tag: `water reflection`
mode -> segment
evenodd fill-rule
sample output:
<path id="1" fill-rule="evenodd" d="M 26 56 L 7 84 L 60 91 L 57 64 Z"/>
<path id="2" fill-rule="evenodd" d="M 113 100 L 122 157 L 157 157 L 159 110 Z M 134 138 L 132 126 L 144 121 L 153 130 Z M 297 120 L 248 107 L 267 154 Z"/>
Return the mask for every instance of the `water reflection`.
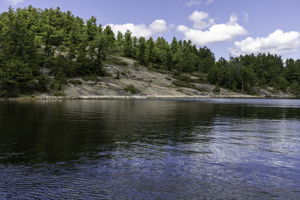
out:
<path id="1" fill-rule="evenodd" d="M 0 183 L 0 197 L 10 198 L 28 194 L 28 198 L 43 197 L 82 199 L 86 198 L 105 199 L 197 199 L 202 198 L 239 199 L 300 198 L 300 168 L 300 156 L 300 101 L 290 100 L 250 100 L 202 99 L 195 101 L 120 101 L 116 100 L 98 101 L 81 101 L 14 103 L 0 103 L 0 180 L 5 180 Z"/>

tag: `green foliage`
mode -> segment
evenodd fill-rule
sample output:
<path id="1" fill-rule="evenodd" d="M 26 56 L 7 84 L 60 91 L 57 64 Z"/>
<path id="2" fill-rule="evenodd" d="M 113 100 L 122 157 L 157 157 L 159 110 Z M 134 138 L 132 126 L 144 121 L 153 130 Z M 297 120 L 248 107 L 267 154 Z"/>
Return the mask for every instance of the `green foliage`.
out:
<path id="1" fill-rule="evenodd" d="M 190 76 L 186 75 L 183 75 L 179 74 L 181 75 L 174 74 L 173 77 L 175 79 L 185 82 L 189 83 L 192 82 L 192 78 L 191 80 Z"/>
<path id="2" fill-rule="evenodd" d="M 138 41 L 138 60 L 141 62 L 139 63 L 146 66 L 148 65 L 149 57 L 149 52 L 146 46 L 146 39 L 143 37 L 141 37 Z"/>
<path id="3" fill-rule="evenodd" d="M 82 85 L 83 84 L 81 80 L 75 79 L 67 81 L 71 84 L 76 85 Z"/>
<path id="4" fill-rule="evenodd" d="M 54 91 L 62 91 L 63 87 L 61 82 L 60 81 L 54 80 L 55 81 L 51 81 L 50 85 L 50 89 Z"/>
<path id="5" fill-rule="evenodd" d="M 176 80 L 172 82 L 172 84 L 179 87 L 194 88 L 194 85 L 190 83 L 184 81 L 178 80 Z"/>
<path id="6" fill-rule="evenodd" d="M 165 69 L 160 69 L 151 67 L 147 69 L 149 69 L 149 70 L 163 74 L 170 74 L 170 71 L 169 71 Z"/>
<path id="7" fill-rule="evenodd" d="M 220 93 L 221 91 L 220 86 L 219 88 L 218 86 L 214 88 L 213 91 L 215 93 Z"/>
<path id="8" fill-rule="evenodd" d="M 289 91 L 293 94 L 297 96 L 300 96 L 300 87 L 299 83 L 295 82 L 294 82 L 290 85 L 289 90 Z"/>
<path id="9" fill-rule="evenodd" d="M 99 80 L 99 78 L 98 77 L 94 75 L 89 75 L 91 76 L 86 76 L 82 77 L 83 80 L 87 82 L 89 81 L 94 82 L 98 82 Z"/>
<path id="10" fill-rule="evenodd" d="M 112 57 L 110 58 L 105 62 L 113 65 L 125 66 L 128 66 L 129 64 L 129 63 L 117 57 Z"/>
<path id="11" fill-rule="evenodd" d="M 121 72 L 117 71 L 117 75 L 116 75 L 115 79 L 119 80 L 120 78 L 120 73 Z"/>
<path id="12" fill-rule="evenodd" d="M 12 97 L 37 91 L 44 91 L 49 88 L 59 88 L 57 81 L 61 84 L 66 84 L 65 77 L 85 76 L 94 74 L 97 75 L 106 75 L 102 69 L 103 63 L 107 56 L 115 47 L 115 36 L 109 26 L 102 30 L 102 26 L 97 24 L 96 18 L 92 17 L 85 23 L 83 19 L 73 16 L 71 12 L 62 12 L 59 8 L 55 9 L 36 9 L 30 6 L 29 8 L 13 10 L 11 7 L 7 12 L 0 13 L 0 78 L 0 95 L 3 97 Z M 46 68 L 53 76 L 55 81 L 50 81 L 43 72 Z"/>
<path id="13" fill-rule="evenodd" d="M 59 90 L 56 90 L 53 94 L 54 96 L 61 97 L 66 95 L 63 91 Z"/>
<path id="14" fill-rule="evenodd" d="M 84 77 L 87 81 L 98 81 L 97 76 L 112 76 L 103 70 L 104 62 L 127 67 L 128 63 L 116 58 L 120 55 L 132 58 L 139 62 L 134 65 L 138 68 L 138 63 L 161 72 L 170 73 L 174 72 L 175 84 L 195 88 L 192 83 L 212 83 L 231 90 L 252 93 L 254 88 L 261 87 L 272 87 L 276 90 L 287 91 L 297 94 L 300 83 L 300 60 L 289 59 L 284 63 L 280 56 L 268 54 L 248 55 L 241 56 L 227 60 L 221 58 L 216 62 L 214 54 L 206 47 L 198 48 L 189 41 L 178 40 L 174 37 L 171 43 L 161 37 L 147 39 L 143 37 L 137 38 L 129 31 L 115 35 L 111 27 L 98 24 L 96 18 L 92 17 L 85 21 L 69 12 L 62 12 L 60 8 L 52 9 L 37 9 L 30 6 L 27 8 L 15 10 L 11 8 L 6 12 L 0 13 L 0 97 L 16 97 L 23 94 L 28 94 L 41 91 L 54 90 L 61 91 L 63 85 L 68 83 L 67 78 Z M 182 74 L 200 74 L 196 80 Z"/>
<path id="15" fill-rule="evenodd" d="M 139 92 L 139 90 L 132 85 L 130 85 L 126 87 L 125 86 L 124 91 L 125 91 L 131 94 L 138 94 Z"/>
<path id="16" fill-rule="evenodd" d="M 126 58 L 127 57 L 133 58 L 134 56 L 134 49 L 133 51 L 134 47 L 133 44 L 132 35 L 130 31 L 128 31 L 125 33 L 124 46 L 123 54 Z"/>

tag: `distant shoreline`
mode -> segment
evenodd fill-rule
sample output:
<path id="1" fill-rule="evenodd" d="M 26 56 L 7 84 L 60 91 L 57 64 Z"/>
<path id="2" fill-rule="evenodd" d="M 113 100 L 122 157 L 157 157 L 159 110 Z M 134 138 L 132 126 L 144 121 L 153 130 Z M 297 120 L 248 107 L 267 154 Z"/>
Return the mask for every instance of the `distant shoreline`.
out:
<path id="1" fill-rule="evenodd" d="M 79 100 L 165 100 L 172 99 L 170 100 L 183 99 L 199 99 L 212 98 L 216 98 L 221 99 L 219 98 L 241 99 L 300 99 L 292 96 L 288 97 L 270 96 L 264 96 L 242 95 L 205 95 L 183 96 L 164 96 L 156 95 L 158 96 L 152 95 L 154 96 L 41 96 L 29 97 L 7 98 L 0 98 L 0 101 L 48 101 Z"/>

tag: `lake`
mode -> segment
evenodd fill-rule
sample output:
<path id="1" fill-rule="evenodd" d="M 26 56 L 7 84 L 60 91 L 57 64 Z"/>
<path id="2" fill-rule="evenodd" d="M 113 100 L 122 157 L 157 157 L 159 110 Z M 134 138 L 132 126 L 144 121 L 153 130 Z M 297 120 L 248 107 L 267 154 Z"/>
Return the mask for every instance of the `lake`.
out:
<path id="1" fill-rule="evenodd" d="M 42 102 L 0 102 L 0 199 L 148 199 L 259 199 L 300 199 L 300 100 L 234 99 L 214 99 L 170 100 L 117 100 Z"/>

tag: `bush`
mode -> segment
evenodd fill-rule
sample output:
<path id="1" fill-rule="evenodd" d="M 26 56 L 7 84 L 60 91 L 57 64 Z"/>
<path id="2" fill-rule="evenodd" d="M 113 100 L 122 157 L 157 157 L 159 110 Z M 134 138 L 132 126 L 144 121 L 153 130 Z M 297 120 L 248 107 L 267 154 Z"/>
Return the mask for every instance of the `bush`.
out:
<path id="1" fill-rule="evenodd" d="M 120 73 L 121 72 L 117 71 L 117 75 L 116 75 L 115 79 L 119 80 L 120 78 Z"/>
<path id="2" fill-rule="evenodd" d="M 134 62 L 134 66 L 135 68 L 139 68 L 140 67 L 140 63 L 138 62 Z"/>
<path id="3" fill-rule="evenodd" d="M 108 72 L 103 70 L 101 73 L 101 76 L 104 77 L 112 77 L 112 74 Z"/>
<path id="4" fill-rule="evenodd" d="M 216 93 L 220 93 L 221 91 L 220 86 L 219 88 L 218 86 L 214 88 L 213 92 Z"/>
<path id="5" fill-rule="evenodd" d="M 54 92 L 54 96 L 58 96 L 56 97 L 62 96 L 66 96 L 66 94 L 64 93 L 65 92 L 60 90 L 59 92 L 58 90 Z"/>
<path id="6" fill-rule="evenodd" d="M 62 89 L 62 83 L 59 81 L 55 80 L 51 82 L 50 85 L 50 89 L 57 91 L 61 91 Z"/>
<path id="7" fill-rule="evenodd" d="M 178 80 L 176 80 L 172 82 L 172 84 L 179 87 L 194 88 L 194 85 L 193 84 Z"/>
<path id="8" fill-rule="evenodd" d="M 193 88 L 199 92 L 208 92 L 208 90 L 201 88 L 195 87 Z"/>
<path id="9" fill-rule="evenodd" d="M 125 61 L 119 58 L 115 57 L 112 57 L 108 59 L 107 62 L 107 63 L 115 65 L 123 66 L 127 66 L 130 64 Z"/>
<path id="10" fill-rule="evenodd" d="M 174 73 L 173 78 L 181 81 L 189 83 L 192 82 L 192 78 L 191 80 L 190 76 L 184 75 L 176 75 L 176 73 Z"/>
<path id="11" fill-rule="evenodd" d="M 293 82 L 290 86 L 289 88 L 289 92 L 290 92 L 295 95 L 298 96 L 300 95 L 300 86 L 297 82 Z"/>
<path id="12" fill-rule="evenodd" d="M 130 85 L 125 88 L 124 89 L 125 91 L 130 93 L 133 94 L 137 94 L 139 92 L 137 88 L 136 88 L 132 85 Z"/>
<path id="13" fill-rule="evenodd" d="M 98 77 L 94 75 L 90 75 L 92 76 L 86 76 L 82 78 L 84 81 L 88 81 L 97 82 L 99 81 Z"/>
<path id="14" fill-rule="evenodd" d="M 163 74 L 170 74 L 170 72 L 164 69 L 159 68 L 149 67 L 148 69 L 152 71 L 157 72 Z"/>
<path id="15" fill-rule="evenodd" d="M 69 80 L 68 82 L 71 84 L 75 85 L 79 85 L 83 84 L 81 80 L 74 79 L 76 80 Z"/>

